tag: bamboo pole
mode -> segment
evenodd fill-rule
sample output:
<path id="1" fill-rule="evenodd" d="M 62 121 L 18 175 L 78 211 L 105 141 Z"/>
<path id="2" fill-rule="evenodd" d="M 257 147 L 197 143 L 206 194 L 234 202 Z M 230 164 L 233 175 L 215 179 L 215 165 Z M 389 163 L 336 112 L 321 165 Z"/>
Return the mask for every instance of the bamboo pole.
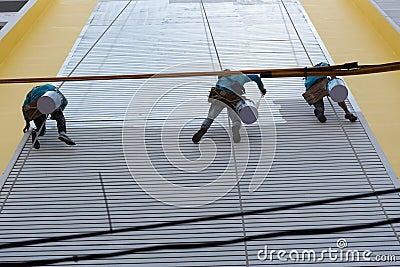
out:
<path id="1" fill-rule="evenodd" d="M 242 73 L 245 74 L 260 74 L 261 78 L 301 77 L 312 76 L 342 76 L 361 75 L 394 71 L 400 70 L 400 62 L 395 62 L 373 65 L 360 65 L 356 62 L 351 63 L 346 63 L 341 65 L 337 65 L 317 67 L 293 68 L 275 69 L 262 69 L 246 70 L 224 71 L 192 72 L 159 73 L 149 74 L 133 74 L 111 75 L 84 76 L 54 77 L 41 77 L 19 78 L 6 78 L 0 79 L 0 84 L 17 83 L 29 83 L 78 81 L 101 80 L 128 79 L 170 78 L 190 77 L 203 76 L 225 76 Z"/>

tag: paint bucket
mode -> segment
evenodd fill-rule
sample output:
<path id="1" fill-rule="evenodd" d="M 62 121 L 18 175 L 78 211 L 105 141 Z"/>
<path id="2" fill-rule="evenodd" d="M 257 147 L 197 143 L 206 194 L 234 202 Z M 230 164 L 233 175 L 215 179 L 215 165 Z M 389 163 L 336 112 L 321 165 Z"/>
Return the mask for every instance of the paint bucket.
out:
<path id="1" fill-rule="evenodd" d="M 342 102 L 346 99 L 347 99 L 348 94 L 348 90 L 343 80 L 339 78 L 335 78 L 331 80 L 330 80 L 327 85 L 327 89 L 330 97 L 336 102 Z"/>
<path id="2" fill-rule="evenodd" d="M 61 104 L 62 98 L 60 94 L 59 94 L 55 91 L 47 91 L 44 95 L 39 98 L 37 102 L 37 107 L 39 111 L 43 114 L 50 114 L 56 110 Z"/>
<path id="3" fill-rule="evenodd" d="M 239 101 L 237 105 L 236 106 L 236 111 L 239 116 L 243 122 L 243 123 L 247 124 L 251 124 L 258 120 L 258 111 L 253 101 L 249 99 L 244 99 L 240 101 Z"/>

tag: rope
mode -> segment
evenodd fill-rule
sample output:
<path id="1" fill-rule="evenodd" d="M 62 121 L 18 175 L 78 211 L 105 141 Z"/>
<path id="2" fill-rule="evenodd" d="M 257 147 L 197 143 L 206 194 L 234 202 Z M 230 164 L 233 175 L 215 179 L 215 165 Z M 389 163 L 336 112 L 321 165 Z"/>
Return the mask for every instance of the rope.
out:
<path id="1" fill-rule="evenodd" d="M 206 12 L 204 4 L 202 0 L 200 0 L 202 8 L 202 16 L 204 12 L 203 22 L 204 24 L 204 17 L 206 20 L 207 24 L 210 34 L 212 41 L 219 65 L 219 66 L 222 71 L 222 66 L 218 51 L 217 50 L 216 44 L 215 41 L 211 28 Z"/>
<path id="2" fill-rule="evenodd" d="M 121 15 L 127 8 L 131 3 L 134 0 L 130 0 L 117 15 L 113 20 L 103 32 L 91 46 L 88 50 L 78 62 L 75 66 L 70 72 L 67 76 L 67 77 L 71 77 L 70 76 L 80 65 L 87 56 L 90 53 L 100 40 L 108 31 L 111 27 Z M 64 84 L 65 80 L 57 87 L 60 88 Z"/>
<path id="3" fill-rule="evenodd" d="M 296 27 L 291 15 L 290 14 L 288 9 L 283 0 L 281 0 L 281 3 L 285 10 L 296 34 L 299 39 L 300 42 L 311 64 L 312 64 L 312 60 L 308 52 L 307 51 L 306 47 L 303 41 L 297 28 Z M 304 77 L 307 77 L 307 67 L 305 67 L 304 70 Z M 288 33 L 289 35 L 289 31 L 287 31 Z M 285 25 L 286 27 L 286 22 Z"/>
<path id="4" fill-rule="evenodd" d="M 238 166 L 236 156 L 236 152 L 234 144 L 231 137 L 231 146 L 234 164 L 235 172 L 236 183 L 237 187 L 239 202 L 239 207 L 241 212 L 243 212 L 243 208 L 242 197 L 240 187 L 240 182 L 238 170 Z M 208 18 L 203 1 L 204 0 L 200 0 L 202 8 L 202 16 L 204 12 L 203 22 L 204 24 L 204 17 L 206 20 L 211 37 L 213 45 L 218 61 L 221 72 L 223 70 L 222 65 L 216 45 L 216 44 Z M 246 239 L 247 239 L 246 231 L 246 227 L 244 219 L 244 216 L 241 216 L 241 220 L 243 236 L 243 241 L 245 254 L 245 258 L 246 266 L 248 267 L 249 265 L 248 247 Z M 227 112 L 227 116 L 228 124 L 229 129 L 233 128 L 232 127 L 228 110 L 230 108 L 228 107 L 226 108 Z"/>
<path id="5" fill-rule="evenodd" d="M 212 65 L 212 69 L 215 71 L 214 65 L 213 62 L 213 57 L 210 45 L 210 41 L 208 35 L 207 27 L 204 18 L 204 11 L 202 7 L 200 7 L 201 12 L 202 16 L 203 24 L 205 32 L 207 42 L 208 46 L 208 49 L 210 57 L 210 61 Z M 219 60 L 218 55 L 218 51 L 216 51 L 217 57 L 218 61 Z M 211 29 L 209 26 L 209 30 L 211 33 Z M 214 47 L 216 47 L 215 45 Z"/>

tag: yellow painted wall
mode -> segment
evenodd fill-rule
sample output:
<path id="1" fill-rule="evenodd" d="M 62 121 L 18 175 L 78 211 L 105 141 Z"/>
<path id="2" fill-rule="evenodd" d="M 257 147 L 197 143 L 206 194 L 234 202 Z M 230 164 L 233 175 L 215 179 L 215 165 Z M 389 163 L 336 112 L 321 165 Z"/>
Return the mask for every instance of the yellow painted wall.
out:
<path id="1" fill-rule="evenodd" d="M 37 2 L 9 33 L 0 42 L 0 78 L 23 77 L 35 77 L 56 76 L 69 53 L 78 36 L 98 1 L 94 0 L 38 0 Z M 3 172 L 20 141 L 23 134 L 22 129 L 25 125 L 21 112 L 21 106 L 26 94 L 34 84 L 9 84 L 0 86 L 0 122 L 1 126 L 0 135 L 0 172 Z"/>
<path id="2" fill-rule="evenodd" d="M 372 64 L 396 61 L 400 61 L 400 35 L 368 0 L 301 0 L 302 3 L 334 61 L 337 64 L 346 62 L 357 61 L 361 64 Z M 347 77 L 345 79 L 360 108 L 396 174 L 398 178 L 400 175 L 400 71 L 389 73 Z"/>

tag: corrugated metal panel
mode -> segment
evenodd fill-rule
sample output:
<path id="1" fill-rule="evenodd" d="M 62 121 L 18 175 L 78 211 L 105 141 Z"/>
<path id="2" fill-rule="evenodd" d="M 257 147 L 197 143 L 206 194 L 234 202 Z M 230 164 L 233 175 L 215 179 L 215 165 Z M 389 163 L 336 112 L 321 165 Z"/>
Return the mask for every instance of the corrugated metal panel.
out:
<path id="1" fill-rule="evenodd" d="M 40 150 L 33 150 L 23 167 L 23 161 L 29 150 L 30 142 L 25 145 L 4 183 L 0 197 L 3 208 L 0 218 L 0 243 L 103 230 L 114 229 L 231 212 L 245 211 L 390 188 L 397 184 L 375 147 L 364 122 L 351 123 L 344 119 L 342 111 L 326 102 L 328 122 L 324 124 L 317 122 L 310 107 L 302 100 L 303 82 L 300 78 L 263 80 L 269 89 L 266 100 L 261 101 L 259 122 L 242 128 L 242 143 L 231 146 L 227 114 L 221 114 L 200 145 L 191 144 L 191 136 L 198 128 L 208 109 L 208 89 L 216 80 L 212 77 L 194 78 L 76 82 L 64 83 L 62 89 L 70 102 L 66 112 L 70 134 L 79 145 L 68 147 L 56 139 L 55 125 L 51 121 Z M 298 1 L 206 1 L 204 5 L 213 35 L 209 33 L 201 4 L 188 1 L 117 1 L 100 1 L 63 69 L 63 75 L 82 75 L 215 70 L 220 67 L 211 41 L 213 37 L 223 68 L 237 69 L 303 66 L 323 60 L 327 57 Z M 0 262 L 38 260 L 97 253 L 104 254 L 142 247 L 180 242 L 199 242 L 218 241 L 276 231 L 341 226 L 371 222 L 399 216 L 397 194 L 271 213 L 173 226 L 160 229 L 104 235 L 88 238 L 0 250 Z M 398 255 L 400 250 L 396 227 L 391 225 L 337 234 L 280 237 L 199 249 L 175 250 L 170 249 L 149 253 L 132 253 L 100 260 L 80 261 L 73 264 L 83 266 L 129 266 L 133 265 L 170 266 L 250 266 L 274 264 L 294 265 L 292 261 L 260 261 L 256 254 L 266 246 L 275 250 L 322 250 L 336 247 L 336 240 L 346 238 L 350 250 L 370 250 L 376 255 Z M 326 256 L 312 266 L 332 265 L 343 266 L 343 261 L 333 260 Z M 346 262 L 345 266 L 378 266 L 377 262 Z M 256 87 L 252 85 L 247 88 L 253 99 L 257 99 Z M 384 262 L 381 266 L 396 266 L 396 262 Z M 70 267 L 71 261 L 59 264 Z M 162 178 L 178 186 L 173 187 Z M 307 266 L 313 262 L 300 262 Z"/>
<path id="2" fill-rule="evenodd" d="M 371 0 L 371 1 L 379 10 L 393 26 L 398 31 L 400 32 L 400 10 L 398 6 L 398 3 L 394 0 Z"/>

